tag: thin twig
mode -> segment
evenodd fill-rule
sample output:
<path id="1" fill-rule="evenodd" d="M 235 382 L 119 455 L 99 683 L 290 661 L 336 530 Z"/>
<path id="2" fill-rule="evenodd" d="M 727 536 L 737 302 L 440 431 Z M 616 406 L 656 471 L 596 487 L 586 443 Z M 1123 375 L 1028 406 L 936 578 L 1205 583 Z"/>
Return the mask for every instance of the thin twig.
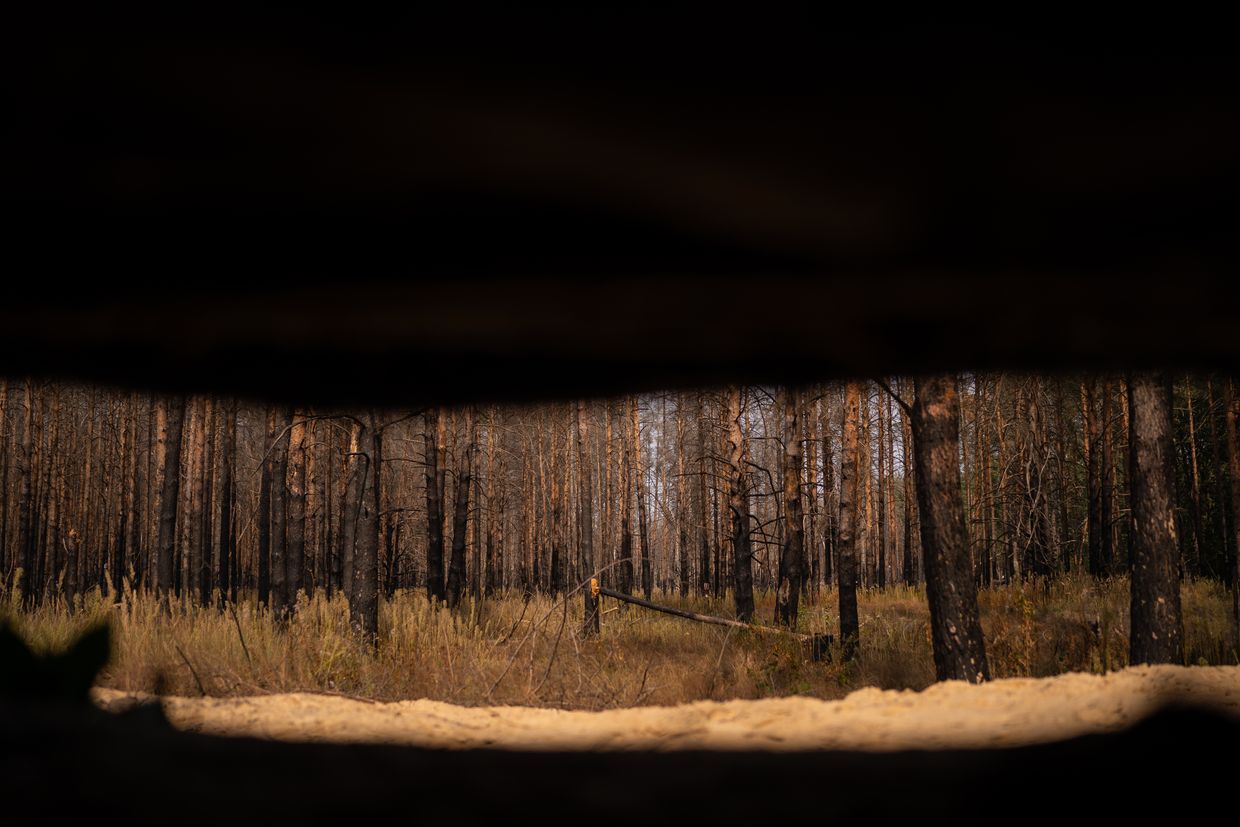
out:
<path id="1" fill-rule="evenodd" d="M 174 647 L 181 658 L 192 674 L 199 690 L 201 696 L 205 698 L 206 693 L 201 680 L 197 672 L 178 644 L 174 642 Z"/>

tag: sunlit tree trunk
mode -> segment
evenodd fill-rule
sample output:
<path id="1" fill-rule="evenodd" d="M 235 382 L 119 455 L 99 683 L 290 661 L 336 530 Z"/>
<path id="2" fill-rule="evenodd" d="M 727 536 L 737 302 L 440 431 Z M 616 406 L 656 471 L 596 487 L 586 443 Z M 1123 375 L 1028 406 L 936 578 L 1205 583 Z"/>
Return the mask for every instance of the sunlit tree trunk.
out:
<path id="1" fill-rule="evenodd" d="M 839 506 L 839 520 L 836 567 L 839 595 L 840 639 L 844 660 L 857 658 L 859 647 L 859 621 L 857 601 L 857 557 L 855 528 L 857 519 L 858 475 L 859 454 L 858 447 L 858 428 L 862 415 L 859 383 L 850 380 L 845 387 L 845 403 L 842 412 L 842 434 Z"/>

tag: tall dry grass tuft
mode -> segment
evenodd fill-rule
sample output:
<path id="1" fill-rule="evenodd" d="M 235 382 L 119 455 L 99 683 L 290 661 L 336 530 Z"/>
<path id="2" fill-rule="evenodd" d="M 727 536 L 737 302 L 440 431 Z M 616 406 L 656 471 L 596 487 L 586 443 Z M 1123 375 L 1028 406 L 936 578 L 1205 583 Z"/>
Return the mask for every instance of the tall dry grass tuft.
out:
<path id="1" fill-rule="evenodd" d="M 117 689 L 222 696 L 300 691 L 334 693 L 383 700 L 428 698 L 469 705 L 507 704 L 596 709 L 717 699 L 804 695 L 836 699 L 857 688 L 922 689 L 934 681 L 927 603 L 921 589 L 893 588 L 860 592 L 861 653 L 854 664 L 813 662 L 803 645 L 793 640 L 698 624 L 628 606 L 605 605 L 600 638 L 581 639 L 579 601 L 509 595 L 488 599 L 454 614 L 430 605 L 421 593 L 402 593 L 382 605 L 378 651 L 359 645 L 350 631 L 345 600 L 303 597 L 294 618 L 282 626 L 250 596 L 227 611 L 176 604 L 166 613 L 150 594 L 128 594 L 118 606 L 94 591 L 70 606 L 56 600 L 28 613 L 20 612 L 16 595 L 5 596 L 0 609 L 37 648 L 62 649 L 84 628 L 106 617 L 115 626 L 116 653 L 98 682 Z M 1128 583 L 1121 578 L 1103 581 L 1074 577 L 1047 584 L 1030 583 L 981 590 L 979 600 L 992 673 L 995 677 L 1044 676 L 1069 671 L 1101 672 L 1127 666 Z M 1182 586 L 1187 664 L 1238 663 L 1231 641 L 1230 598 L 1218 582 L 1190 580 Z M 835 633 L 839 627 L 835 593 L 829 589 L 811 596 L 802 610 L 799 631 Z M 730 615 L 729 599 L 660 595 L 657 600 L 709 614 Z M 774 612 L 773 594 L 759 594 L 756 615 L 768 623 Z"/>

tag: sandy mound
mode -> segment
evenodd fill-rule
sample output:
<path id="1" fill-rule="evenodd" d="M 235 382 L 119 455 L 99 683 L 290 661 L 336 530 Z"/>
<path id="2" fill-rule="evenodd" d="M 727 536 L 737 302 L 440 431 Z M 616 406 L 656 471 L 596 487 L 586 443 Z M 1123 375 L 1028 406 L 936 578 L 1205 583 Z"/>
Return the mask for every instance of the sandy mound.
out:
<path id="1" fill-rule="evenodd" d="M 442 748 L 583 749 L 856 749 L 879 750 L 1020 745 L 1118 729 L 1135 722 L 1161 703 L 1177 700 L 1206 704 L 1240 717 L 1240 667 L 1133 667 L 1107 676 L 1073 673 L 1046 679 L 1006 679 L 975 687 L 959 682 L 940 683 L 921 692 L 862 689 L 837 702 L 795 697 L 755 701 L 701 702 L 673 707 L 645 707 L 597 713 L 518 707 L 467 708 L 430 700 L 378 703 L 307 693 L 219 699 L 165 698 L 167 716 L 180 728 L 220 735 L 246 735 L 286 740 L 383 742 Z M 98 688 L 94 696 L 103 707 L 122 708 L 136 695 Z"/>

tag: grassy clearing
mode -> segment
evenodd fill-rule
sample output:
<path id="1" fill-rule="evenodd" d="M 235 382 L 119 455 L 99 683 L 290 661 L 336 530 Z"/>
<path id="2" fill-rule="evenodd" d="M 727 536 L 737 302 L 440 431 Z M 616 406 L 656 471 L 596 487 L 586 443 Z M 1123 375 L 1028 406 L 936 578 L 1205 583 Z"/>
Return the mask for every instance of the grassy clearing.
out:
<path id="1" fill-rule="evenodd" d="M 45 605 L 33 613 L 20 613 L 12 596 L 0 609 L 37 648 L 61 649 L 86 625 L 109 618 L 117 633 L 115 657 L 99 680 L 106 687 L 187 695 L 224 696 L 299 691 L 329 692 L 383 700 L 427 698 L 469 705 L 506 704 L 595 709 L 719 699 L 805 695 L 835 699 L 863 686 L 918 690 L 934 682 L 926 600 L 922 590 L 898 587 L 860 592 L 862 648 L 857 664 L 814 663 L 799 642 L 698 624 L 605 600 L 601 639 L 584 641 L 579 635 L 581 605 L 578 596 L 565 602 L 537 596 L 525 604 L 519 595 L 492 598 L 457 615 L 430 606 L 422 594 L 401 594 L 381 607 L 378 653 L 357 644 L 349 632 L 346 602 L 304 597 L 295 619 L 282 628 L 249 597 L 232 612 L 181 607 L 165 617 L 151 595 L 129 596 L 119 607 L 93 593 L 72 614 L 64 604 Z M 979 598 L 993 677 L 1046 676 L 1068 671 L 1098 672 L 1127 666 L 1128 584 L 1123 578 L 1099 583 L 1086 578 L 1068 578 L 1046 586 L 1031 584 L 983 590 Z M 1182 587 L 1187 664 L 1234 664 L 1229 597 L 1217 582 L 1191 581 Z M 835 594 L 824 590 L 802 609 L 801 632 L 836 632 L 838 624 Z M 656 600 L 707 613 L 729 615 L 730 601 L 657 595 Z M 768 622 L 773 612 L 773 594 L 758 595 L 758 616 Z"/>

